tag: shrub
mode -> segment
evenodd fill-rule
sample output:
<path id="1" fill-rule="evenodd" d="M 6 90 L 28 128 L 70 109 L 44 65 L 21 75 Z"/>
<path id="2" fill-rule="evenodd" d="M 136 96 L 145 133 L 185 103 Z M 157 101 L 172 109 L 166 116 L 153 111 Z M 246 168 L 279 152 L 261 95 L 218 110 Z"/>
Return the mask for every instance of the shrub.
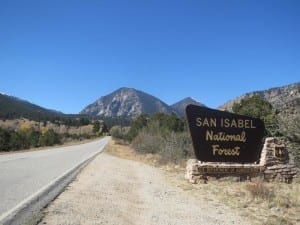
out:
<path id="1" fill-rule="evenodd" d="M 150 122 L 155 121 L 156 121 L 159 123 L 159 127 L 162 129 L 160 130 L 167 131 L 182 132 L 184 129 L 184 122 L 180 119 L 174 114 L 169 115 L 169 114 L 160 113 L 156 113 L 150 118 Z"/>
<path id="2" fill-rule="evenodd" d="M 143 128 L 147 126 L 148 119 L 147 115 L 143 114 L 135 118 L 131 123 L 130 128 L 127 134 L 126 135 L 126 139 L 130 142 L 134 139 Z"/>
<path id="3" fill-rule="evenodd" d="M 177 132 L 182 132 L 184 129 L 184 124 L 183 120 L 179 119 L 175 114 L 170 114 L 172 115 L 161 113 L 154 113 L 149 119 L 147 115 L 143 114 L 134 119 L 131 124 L 130 129 L 126 136 L 125 137 L 127 140 L 131 142 L 138 135 L 140 131 L 147 127 L 149 128 L 153 125 L 151 124 L 156 124 L 156 131 L 162 135 L 168 134 L 172 131 Z"/>
<path id="4" fill-rule="evenodd" d="M 6 151 L 10 150 L 10 141 L 11 135 L 9 131 L 5 130 L 0 128 L 0 150 L 2 151 Z"/>
<path id="5" fill-rule="evenodd" d="M 131 143 L 133 148 L 138 152 L 143 153 L 150 153 L 154 154 L 157 153 L 161 155 L 161 162 L 165 163 L 167 162 L 180 163 L 184 159 L 189 157 L 193 157 L 193 151 L 189 134 L 186 132 L 176 132 L 167 130 L 161 128 L 159 121 L 151 121 L 145 128 L 141 130 Z"/>
<path id="6" fill-rule="evenodd" d="M 271 104 L 263 99 L 258 95 L 252 95 L 254 96 L 248 98 L 242 99 L 240 103 L 234 103 L 232 109 L 235 113 L 252 117 L 261 119 L 264 122 L 268 135 L 275 136 L 280 136 L 278 121 L 276 111 Z"/>
<path id="7" fill-rule="evenodd" d="M 177 133 L 175 132 L 171 132 L 170 134 L 165 137 L 162 150 L 161 149 L 162 160 L 166 162 L 180 163 L 185 159 L 194 156 L 190 138 L 188 133 L 186 132 Z"/>
<path id="8" fill-rule="evenodd" d="M 162 151 L 163 145 L 162 145 L 164 140 L 162 136 L 159 131 L 159 124 L 157 123 L 150 123 L 149 126 L 141 130 L 131 143 L 133 148 L 138 152 L 143 153 L 157 153 Z"/>
<path id="9" fill-rule="evenodd" d="M 51 129 L 47 130 L 40 138 L 40 144 L 43 146 L 51 146 L 56 144 L 60 144 L 61 143 L 60 136 Z"/>
<path id="10" fill-rule="evenodd" d="M 258 181 L 258 182 L 252 184 L 248 184 L 246 187 L 247 190 L 249 191 L 253 198 L 257 198 L 265 200 L 271 200 L 271 198 L 274 198 L 275 194 L 273 189 L 267 187 L 262 181 Z"/>
<path id="11" fill-rule="evenodd" d="M 103 135 L 103 134 L 108 132 L 108 129 L 106 125 L 103 121 L 98 121 L 98 120 L 94 122 L 93 127 L 93 133 L 97 134 L 96 135 L 96 136 L 100 136 Z"/>
<path id="12" fill-rule="evenodd" d="M 17 150 L 25 148 L 23 146 L 24 140 L 20 134 L 19 132 L 11 132 L 9 143 L 9 150 Z"/>
<path id="13" fill-rule="evenodd" d="M 110 130 L 110 134 L 113 138 L 120 139 L 124 139 L 125 135 L 125 133 L 122 128 L 121 126 L 113 126 Z"/>

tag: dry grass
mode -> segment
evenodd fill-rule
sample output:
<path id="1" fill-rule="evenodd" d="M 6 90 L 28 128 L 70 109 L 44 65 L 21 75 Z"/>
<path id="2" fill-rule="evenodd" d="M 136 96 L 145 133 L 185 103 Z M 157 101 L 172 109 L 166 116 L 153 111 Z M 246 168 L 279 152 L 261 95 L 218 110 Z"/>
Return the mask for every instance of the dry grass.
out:
<path id="1" fill-rule="evenodd" d="M 250 221 L 254 225 L 295 225 L 300 224 L 300 197 L 299 195 L 300 191 L 299 184 L 290 184 L 266 183 L 262 186 L 254 183 L 244 182 L 216 181 L 210 181 L 206 184 L 190 184 L 186 181 L 177 179 L 181 176 L 176 176 L 177 181 L 174 181 L 174 185 L 181 187 L 184 191 L 188 192 L 196 198 L 203 199 L 216 205 L 217 209 L 219 202 L 224 203 L 233 210 L 239 213 L 245 220 Z M 261 190 L 256 190 L 254 195 L 251 188 L 255 187 L 254 189 L 263 189 Z M 270 195 L 264 193 L 271 191 L 274 194 Z"/>
<path id="2" fill-rule="evenodd" d="M 249 191 L 253 198 L 258 199 L 260 199 L 268 201 L 272 200 L 274 197 L 275 196 L 273 188 L 270 188 L 265 185 L 264 182 L 260 181 L 257 182 L 251 183 L 250 183 L 246 185 L 246 189 Z"/>
<path id="3" fill-rule="evenodd" d="M 119 140 L 116 140 L 112 139 L 108 144 L 105 149 L 106 152 L 115 156 L 117 156 L 122 158 L 141 162 L 157 167 L 159 167 L 167 171 L 176 172 L 183 172 L 185 169 L 185 165 L 178 165 L 170 162 L 166 163 L 163 163 L 162 156 L 158 154 L 152 154 L 150 153 L 146 154 L 142 153 L 138 153 L 133 149 L 131 148 L 129 144 L 126 143 Z"/>
<path id="4" fill-rule="evenodd" d="M 105 152 L 106 152 L 112 155 L 120 157 L 125 159 L 137 161 L 152 165 L 153 166 L 158 166 L 159 158 L 159 156 L 152 154 L 140 154 L 135 152 L 129 145 L 124 142 L 121 142 L 120 144 L 119 140 L 114 140 L 112 139 L 107 145 L 105 148 Z"/>
<path id="5" fill-rule="evenodd" d="M 260 181 L 252 183 L 247 182 L 243 183 L 227 182 L 222 182 L 214 181 L 210 189 L 214 190 L 215 194 L 222 202 L 226 202 L 229 206 L 235 209 L 240 209 L 243 216 L 248 218 L 256 224 L 274 225 L 293 224 L 300 224 L 300 185 L 297 183 L 292 184 L 274 183 L 264 183 Z"/>
<path id="6" fill-rule="evenodd" d="M 170 164 L 162 166 L 158 155 L 148 154 L 138 154 L 128 145 L 120 145 L 111 140 L 106 149 L 108 153 L 127 159 L 143 162 L 154 166 L 158 166 L 170 172 L 169 174 L 170 182 L 177 186 L 182 188 L 182 190 L 188 192 L 196 198 L 201 198 L 214 203 L 217 208 L 218 202 L 222 202 L 238 212 L 247 220 L 253 221 L 252 224 L 263 225 L 293 225 L 300 224 L 300 184 L 298 183 L 287 184 L 281 183 L 267 183 L 259 181 L 253 182 L 247 182 L 215 181 L 209 181 L 208 184 L 191 184 L 184 180 L 183 175 L 185 168 L 181 166 Z"/>

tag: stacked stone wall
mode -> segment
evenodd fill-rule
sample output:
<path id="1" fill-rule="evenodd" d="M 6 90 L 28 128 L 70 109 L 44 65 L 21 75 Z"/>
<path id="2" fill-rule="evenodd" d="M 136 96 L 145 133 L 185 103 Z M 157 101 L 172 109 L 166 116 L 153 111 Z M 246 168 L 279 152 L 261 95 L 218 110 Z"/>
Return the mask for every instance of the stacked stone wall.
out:
<path id="1" fill-rule="evenodd" d="M 289 183 L 293 181 L 293 180 L 297 175 L 297 168 L 295 164 L 292 156 L 286 148 L 284 141 L 277 138 L 267 138 L 265 142 L 264 148 L 266 152 L 262 158 L 265 169 L 264 170 L 264 179 L 267 181 L 277 181 Z"/>

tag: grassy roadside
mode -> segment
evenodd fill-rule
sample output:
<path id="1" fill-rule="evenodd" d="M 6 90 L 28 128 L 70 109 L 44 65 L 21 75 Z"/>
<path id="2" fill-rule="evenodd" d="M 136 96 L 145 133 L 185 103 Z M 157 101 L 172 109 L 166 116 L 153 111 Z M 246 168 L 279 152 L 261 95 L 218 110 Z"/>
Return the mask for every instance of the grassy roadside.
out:
<path id="1" fill-rule="evenodd" d="M 116 141 L 112 139 L 108 144 L 105 149 L 105 152 L 115 156 L 130 160 L 132 160 L 144 163 L 155 167 L 159 167 L 167 171 L 176 172 L 180 172 L 184 173 L 185 169 L 185 165 L 183 164 L 179 165 L 172 163 L 162 163 L 165 162 L 161 160 L 161 156 L 158 154 L 142 153 L 138 153 L 131 148 L 130 145 L 123 143 L 119 143 L 119 141 Z"/>
<path id="2" fill-rule="evenodd" d="M 187 192 L 196 198 L 202 198 L 208 201 L 214 202 L 216 198 L 219 202 L 223 202 L 231 208 L 237 211 L 247 220 L 249 220 L 258 225 L 291 225 L 300 224 L 300 183 L 295 183 L 291 184 L 277 183 L 251 182 L 212 181 L 208 182 L 208 184 L 189 184 L 183 177 L 185 169 L 183 165 L 167 164 L 161 164 L 161 161 L 158 155 L 152 154 L 139 154 L 127 145 L 121 145 L 112 140 L 107 146 L 105 151 L 110 154 L 127 159 L 142 162 L 157 167 L 161 168 L 168 172 L 168 177 L 170 177 L 170 182 L 179 187 L 184 191 Z"/>
<path id="3" fill-rule="evenodd" d="M 121 144 L 116 141 L 112 139 L 107 145 L 104 150 L 105 152 L 118 157 L 130 160 L 141 162 L 152 165 L 157 167 L 159 164 L 158 162 L 159 158 L 157 155 L 149 154 L 139 154 L 134 151 L 129 145 L 123 143 Z"/>

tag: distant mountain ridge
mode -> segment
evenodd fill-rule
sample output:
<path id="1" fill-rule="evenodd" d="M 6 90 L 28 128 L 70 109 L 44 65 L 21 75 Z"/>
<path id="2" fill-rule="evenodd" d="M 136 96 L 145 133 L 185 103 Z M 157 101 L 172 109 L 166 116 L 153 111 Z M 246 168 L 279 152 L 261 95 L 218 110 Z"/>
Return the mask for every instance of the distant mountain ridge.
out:
<path id="1" fill-rule="evenodd" d="M 105 96 L 101 97 L 93 103 L 84 108 L 80 113 L 94 116 L 114 117 L 118 116 L 131 117 L 135 117 L 143 113 L 149 114 L 150 115 L 156 112 L 169 113 L 174 113 L 181 117 L 185 117 L 185 107 L 189 104 L 199 105 L 205 107 L 205 105 L 189 97 L 171 105 L 168 105 L 158 98 L 144 92 L 131 88 L 127 88 L 123 87 Z M 222 110 L 232 111 L 232 107 L 235 102 L 240 102 L 244 98 L 250 97 L 256 94 L 260 95 L 264 99 L 270 102 L 274 107 L 280 111 L 289 111 L 292 107 L 297 115 L 299 110 L 298 110 L 300 95 L 300 83 L 296 83 L 276 88 L 272 88 L 264 91 L 256 91 L 248 93 L 229 101 L 218 108 Z"/>
<path id="2" fill-rule="evenodd" d="M 192 99 L 188 98 L 171 106 L 168 105 L 158 98 L 139 90 L 132 88 L 123 87 L 105 96 L 101 97 L 93 103 L 84 108 L 79 114 L 86 114 L 92 116 L 115 117 L 121 116 L 126 117 L 135 117 L 143 113 L 151 115 L 156 112 L 167 113 L 174 113 L 180 116 L 184 115 L 183 105 L 188 101 L 197 104 L 201 105 L 201 104 Z"/>
<path id="3" fill-rule="evenodd" d="M 288 103 L 295 102 L 299 101 L 300 97 L 300 82 L 296 82 L 298 83 L 295 83 L 279 87 L 271 88 L 266 90 L 250 92 L 240 96 L 232 100 L 227 101 L 227 102 L 219 107 L 219 109 L 223 110 L 232 111 L 232 107 L 234 103 L 239 103 L 242 99 L 250 97 L 254 95 L 258 95 L 262 97 L 265 100 L 269 102 L 273 105 L 273 107 L 281 111 L 284 107 L 285 108 Z"/>
<path id="4" fill-rule="evenodd" d="M 113 92 L 100 98 L 93 103 L 85 107 L 80 113 L 92 116 L 115 117 L 121 116 L 134 118 L 142 113 L 150 114 L 149 115 L 157 112 L 168 113 L 174 113 L 183 118 L 185 114 L 185 107 L 189 104 L 204 106 L 203 104 L 189 97 L 171 105 L 166 104 L 158 98 L 144 92 L 131 88 L 121 88 Z M 232 111 L 232 107 L 235 102 L 239 102 L 243 99 L 257 94 L 269 102 L 279 111 L 282 118 L 290 123 L 300 115 L 300 82 L 276 88 L 271 88 L 267 90 L 250 92 L 227 102 L 218 108 L 222 110 Z M 5 94 L 0 93 L 0 118 L 4 119 L 25 117 L 30 119 L 33 118 L 35 119 L 40 117 L 49 118 L 67 115 L 60 112 L 42 107 L 22 99 Z"/>
<path id="5" fill-rule="evenodd" d="M 191 98 L 186 98 L 170 106 L 159 99 L 151 95 L 133 88 L 129 88 L 123 87 L 107 95 L 100 98 L 93 103 L 84 108 L 79 115 L 85 114 L 89 116 L 118 117 L 126 117 L 133 118 L 143 113 L 151 115 L 154 113 L 158 112 L 171 114 L 172 113 L 176 114 L 181 117 L 185 117 L 185 106 L 189 104 L 204 105 Z M 0 93 L 0 119 L 11 119 L 22 118 L 22 117 L 34 120 L 48 120 L 57 117 L 61 117 L 76 116 L 76 114 L 70 115 L 58 111 L 45 108 L 30 102 L 4 93 Z"/>

